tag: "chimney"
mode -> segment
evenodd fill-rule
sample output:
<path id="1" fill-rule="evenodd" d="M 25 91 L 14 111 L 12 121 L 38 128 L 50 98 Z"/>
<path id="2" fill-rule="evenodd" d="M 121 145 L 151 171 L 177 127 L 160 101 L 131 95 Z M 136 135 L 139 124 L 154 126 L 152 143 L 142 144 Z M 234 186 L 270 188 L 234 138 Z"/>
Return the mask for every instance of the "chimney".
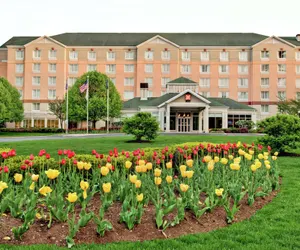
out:
<path id="1" fill-rule="evenodd" d="M 148 96 L 148 83 L 140 83 L 140 88 L 141 100 L 147 100 Z"/>
<path id="2" fill-rule="evenodd" d="M 300 34 L 297 34 L 296 36 L 296 40 L 300 42 Z"/>

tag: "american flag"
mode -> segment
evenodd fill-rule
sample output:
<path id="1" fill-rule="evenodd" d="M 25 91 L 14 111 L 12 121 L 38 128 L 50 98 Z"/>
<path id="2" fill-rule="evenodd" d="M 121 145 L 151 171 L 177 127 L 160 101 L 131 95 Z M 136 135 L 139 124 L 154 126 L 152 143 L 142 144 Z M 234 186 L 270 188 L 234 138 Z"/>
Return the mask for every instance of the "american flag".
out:
<path id="1" fill-rule="evenodd" d="M 83 93 L 86 89 L 87 91 L 88 83 L 86 80 L 82 86 L 79 87 L 81 88 L 79 88 L 81 93 Z"/>

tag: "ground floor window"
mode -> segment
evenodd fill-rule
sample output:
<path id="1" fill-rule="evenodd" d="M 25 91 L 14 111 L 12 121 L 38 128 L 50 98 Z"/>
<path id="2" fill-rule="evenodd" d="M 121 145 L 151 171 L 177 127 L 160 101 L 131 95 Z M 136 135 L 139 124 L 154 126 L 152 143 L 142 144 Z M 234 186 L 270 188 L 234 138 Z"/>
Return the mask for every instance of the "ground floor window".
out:
<path id="1" fill-rule="evenodd" d="M 45 120 L 44 119 L 42 120 L 34 120 L 34 127 L 37 128 L 44 128 L 45 126 Z"/>
<path id="2" fill-rule="evenodd" d="M 21 122 L 15 122 L 15 128 L 20 128 L 21 126 Z"/>
<path id="3" fill-rule="evenodd" d="M 230 115 L 229 113 L 228 118 L 228 128 L 233 127 L 237 127 L 239 126 L 235 125 L 237 121 L 238 122 L 240 120 L 251 120 L 251 115 Z"/>
<path id="4" fill-rule="evenodd" d="M 212 113 L 210 114 L 209 115 L 209 129 L 220 128 L 222 128 L 222 114 L 220 113 Z"/>
<path id="5" fill-rule="evenodd" d="M 170 130 L 176 130 L 176 113 L 175 112 L 171 112 L 170 115 Z"/>
<path id="6" fill-rule="evenodd" d="M 30 128 L 31 126 L 31 119 L 27 119 L 23 121 L 23 127 L 26 128 Z"/>
<path id="7" fill-rule="evenodd" d="M 58 128 L 59 126 L 59 121 L 57 120 L 48 120 L 47 123 L 47 127 L 52 128 Z"/>
<path id="8" fill-rule="evenodd" d="M 196 129 L 198 132 L 199 128 L 199 113 L 193 113 L 193 128 L 194 132 Z"/>

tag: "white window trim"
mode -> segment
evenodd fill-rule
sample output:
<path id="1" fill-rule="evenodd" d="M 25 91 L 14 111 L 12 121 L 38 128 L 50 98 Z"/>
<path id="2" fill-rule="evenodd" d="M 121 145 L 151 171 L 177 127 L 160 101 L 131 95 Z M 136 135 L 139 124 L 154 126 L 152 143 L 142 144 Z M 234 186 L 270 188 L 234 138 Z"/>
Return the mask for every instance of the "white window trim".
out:
<path id="1" fill-rule="evenodd" d="M 270 111 L 270 106 L 268 105 L 261 105 L 261 114 L 268 114 L 270 113 L 269 109 Z M 266 112 L 267 111 L 262 111 L 262 106 L 268 106 L 268 111 Z"/>
<path id="2" fill-rule="evenodd" d="M 79 67 L 78 64 L 69 64 L 69 74 L 78 74 Z M 71 68 L 71 65 L 77 65 L 77 71 L 75 71 L 71 70 L 72 66 Z"/>
<path id="3" fill-rule="evenodd" d="M 223 79 L 227 79 L 227 85 L 224 85 L 220 84 L 222 80 L 222 78 L 218 80 L 218 87 L 221 88 L 229 88 L 230 84 L 230 82 L 229 78 L 225 78 Z"/>
<path id="4" fill-rule="evenodd" d="M 40 112 L 40 103 L 32 103 L 32 112 Z M 34 107 L 35 105 L 33 104 L 39 104 L 39 109 L 34 109 Z"/>
<path id="5" fill-rule="evenodd" d="M 153 64 L 145 64 L 145 73 L 153 73 Z M 148 67 L 152 68 L 151 69 L 150 71 L 147 71 L 147 67 L 148 65 L 152 65 Z"/>
<path id="6" fill-rule="evenodd" d="M 169 61 L 171 57 L 171 55 L 170 51 L 163 51 L 161 53 L 161 59 L 165 61 Z M 165 57 L 163 56 L 165 52 L 169 53 L 168 54 L 168 57 Z"/>
<path id="7" fill-rule="evenodd" d="M 49 76 L 48 79 L 48 86 L 56 86 L 57 80 L 58 79 L 54 76 Z M 51 79 L 55 79 L 55 84 L 50 84 L 51 81 L 49 80 Z M 54 77 L 55 77 L 56 78 L 54 78 Z"/>
<path id="8" fill-rule="evenodd" d="M 244 89 L 248 88 L 249 84 L 249 82 L 248 78 L 239 78 L 238 81 L 238 88 L 243 88 Z M 244 79 L 248 80 L 247 83 L 246 87 L 245 85 L 241 85 L 240 83 L 240 79 Z"/>
<path id="9" fill-rule="evenodd" d="M 297 79 L 296 80 L 296 88 L 300 88 L 300 78 L 299 78 Z"/>
<path id="10" fill-rule="evenodd" d="M 107 61 L 115 61 L 116 59 L 116 52 L 114 51 L 109 51 L 106 53 L 106 57 Z M 110 58 L 109 55 L 110 54 L 114 55 L 114 56 Z"/>
<path id="11" fill-rule="evenodd" d="M 135 55 L 134 51 L 125 51 L 125 60 L 134 60 L 135 56 Z M 132 57 L 128 57 L 126 56 L 130 53 L 134 54 L 133 55 Z"/>
<path id="12" fill-rule="evenodd" d="M 24 60 L 24 50 L 16 50 L 16 54 L 15 59 L 18 60 Z M 19 51 L 22 55 L 22 57 L 17 57 L 18 53 Z"/>
<path id="13" fill-rule="evenodd" d="M 57 60 L 57 56 L 53 57 L 51 57 L 51 52 L 52 50 L 49 50 L 48 55 L 48 59 L 51 60 Z M 54 53 L 57 54 L 57 50 L 53 50 L 56 52 Z"/>
<path id="14" fill-rule="evenodd" d="M 124 72 L 127 73 L 134 73 L 134 64 L 124 64 Z M 126 67 L 132 68 L 128 66 L 132 66 L 133 70 L 132 71 L 128 71 L 127 72 Z"/>
<path id="15" fill-rule="evenodd" d="M 36 86 L 40 86 L 41 82 L 41 77 L 39 76 L 33 76 L 32 79 L 32 85 Z M 39 83 L 35 83 L 34 78 L 35 80 L 35 77 L 39 78 Z"/>
<path id="16" fill-rule="evenodd" d="M 34 73 L 40 73 L 41 71 L 41 64 L 39 63 L 33 63 L 32 65 L 33 69 L 32 69 Z M 35 70 L 34 68 L 35 64 L 39 65 L 39 70 Z"/>
<path id="17" fill-rule="evenodd" d="M 227 51 L 221 51 L 219 57 L 220 61 L 229 61 L 229 52 Z M 227 54 L 227 58 L 223 58 L 221 55 L 223 54 L 221 53 L 226 53 Z"/>
<path id="18" fill-rule="evenodd" d="M 48 90 L 48 99 L 51 100 L 55 100 L 56 98 L 56 90 Z M 55 96 L 53 97 L 52 95 L 52 97 L 49 95 L 50 91 L 55 91 Z"/>
<path id="19" fill-rule="evenodd" d="M 181 53 L 181 57 L 182 61 L 190 61 L 191 59 L 191 52 L 187 51 L 182 51 Z M 186 58 L 184 58 L 183 54 L 184 56 L 184 53 L 187 53 L 188 57 Z"/>
<path id="20" fill-rule="evenodd" d="M 261 64 L 260 69 L 261 73 L 264 74 L 269 74 L 270 72 L 270 65 L 268 64 L 266 65 L 269 65 L 268 70 L 269 71 L 262 71 L 262 66 L 265 64 Z"/>
<path id="21" fill-rule="evenodd" d="M 219 65 L 219 74 L 229 74 L 230 70 L 229 69 L 229 65 Z M 222 72 L 222 70 L 221 72 L 222 66 L 225 66 L 227 71 L 226 72 Z"/>
<path id="22" fill-rule="evenodd" d="M 245 62 L 248 61 L 248 52 L 246 51 L 240 51 L 239 54 L 239 61 Z M 244 59 L 241 57 L 241 53 L 242 54 L 245 53 L 246 53 L 247 57 L 246 55 L 246 59 Z"/>
<path id="23" fill-rule="evenodd" d="M 34 93 L 33 95 L 35 89 L 33 89 L 32 92 L 32 99 L 35 100 L 39 100 L 40 98 L 40 91 L 41 90 L 37 89 L 38 91 L 36 92 L 39 92 L 39 96 L 38 97 L 34 97 Z"/>
<path id="24" fill-rule="evenodd" d="M 78 59 L 78 51 L 69 51 L 69 60 L 73 61 L 77 61 Z M 75 58 L 71 58 L 71 54 L 74 53 L 77 55 Z"/>
<path id="25" fill-rule="evenodd" d="M 268 85 L 263 85 L 262 83 L 262 79 L 261 77 L 260 84 L 261 88 L 269 88 L 270 84 L 270 80 L 269 78 Z"/>
<path id="26" fill-rule="evenodd" d="M 106 73 L 113 74 L 117 73 L 116 72 L 116 64 L 108 64 L 104 67 L 106 67 L 105 71 L 106 69 Z M 109 65 L 115 65 L 113 66 L 114 70 L 113 71 L 107 70 L 109 69 Z"/>
<path id="27" fill-rule="evenodd" d="M 243 75 L 248 75 L 249 73 L 249 66 L 247 65 L 238 65 L 238 74 Z M 246 67 L 247 69 L 247 71 L 245 72 L 240 71 L 241 67 Z"/>
<path id="28" fill-rule="evenodd" d="M 170 64 L 162 64 L 161 67 L 161 72 L 165 74 L 169 74 L 170 72 Z M 169 65 L 167 66 L 168 70 L 166 71 L 164 71 L 164 65 Z"/>
<path id="29" fill-rule="evenodd" d="M 148 61 L 152 61 L 154 58 L 154 52 L 152 51 L 145 51 L 144 55 L 144 59 Z M 149 58 L 146 57 L 147 52 L 148 53 L 151 53 L 152 56 Z"/>
<path id="30" fill-rule="evenodd" d="M 57 66 L 56 63 L 49 63 L 48 66 L 48 72 L 52 73 L 56 73 Z M 55 65 L 55 70 L 51 70 L 51 65 Z"/>
<path id="31" fill-rule="evenodd" d="M 277 83 L 277 87 L 280 88 L 286 88 L 286 83 L 286 78 L 282 78 L 278 78 Z M 280 83 L 279 79 L 285 79 L 284 83 L 285 83 L 285 84 L 281 84 Z"/>
<path id="32" fill-rule="evenodd" d="M 33 54 L 32 58 L 35 60 L 41 60 L 41 50 L 33 50 Z M 35 51 L 40 51 L 40 57 L 35 57 Z"/>
<path id="33" fill-rule="evenodd" d="M 287 68 L 286 64 L 278 64 L 277 69 L 278 73 L 281 74 L 286 74 Z M 285 71 L 280 71 L 279 68 L 280 70 L 280 65 L 285 65 Z"/>
<path id="34" fill-rule="evenodd" d="M 270 51 L 266 51 L 269 52 L 269 57 L 262 57 L 262 53 L 261 52 L 265 52 L 264 51 L 260 51 L 260 55 L 260 59 L 263 61 L 269 61 L 270 59 Z"/>
<path id="35" fill-rule="evenodd" d="M 184 74 L 191 74 L 191 65 L 181 65 L 181 73 Z M 183 66 L 188 66 L 186 67 L 190 70 L 186 71 L 183 71 Z"/>
<path id="36" fill-rule="evenodd" d="M 97 57 L 97 55 L 95 51 L 88 51 L 88 60 L 91 61 L 96 61 Z M 94 53 L 95 54 L 95 58 L 90 57 L 90 53 Z"/>
<path id="37" fill-rule="evenodd" d="M 203 61 L 209 61 L 210 59 L 210 53 L 207 51 L 201 51 L 200 54 L 200 60 Z M 208 55 L 208 57 L 207 58 L 203 57 L 202 58 L 202 53 L 207 53 Z"/>
<path id="38" fill-rule="evenodd" d="M 200 78 L 199 83 L 200 88 L 210 88 L 210 78 Z M 208 84 L 202 84 L 202 81 L 207 82 L 208 79 Z"/>
<path id="39" fill-rule="evenodd" d="M 260 97 L 262 101 L 269 101 L 270 97 L 270 92 L 268 91 L 263 91 L 260 93 Z M 269 93 L 268 98 L 262 98 L 262 92 L 268 92 Z"/>
<path id="40" fill-rule="evenodd" d="M 285 58 L 280 58 L 279 56 L 279 52 L 280 52 L 282 51 L 278 51 L 277 56 L 278 60 L 281 61 L 286 61 L 287 55 L 287 51 L 285 51 Z"/>

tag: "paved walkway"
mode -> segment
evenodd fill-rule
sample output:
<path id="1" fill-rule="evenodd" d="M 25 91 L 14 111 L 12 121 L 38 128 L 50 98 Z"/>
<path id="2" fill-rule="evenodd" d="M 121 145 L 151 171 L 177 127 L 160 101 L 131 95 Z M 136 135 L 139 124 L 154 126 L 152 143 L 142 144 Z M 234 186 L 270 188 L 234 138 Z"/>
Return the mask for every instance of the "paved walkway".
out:
<path id="1" fill-rule="evenodd" d="M 61 140 L 66 139 L 87 138 L 95 138 L 108 137 L 129 136 L 122 133 L 111 133 L 107 134 L 103 133 L 105 134 L 75 134 L 55 135 L 35 136 L 13 137 L 0 137 L 0 142 L 13 142 L 28 141 L 49 140 Z M 227 133 L 229 134 L 221 133 L 160 133 L 161 135 L 168 136 L 178 135 L 185 136 L 189 135 L 214 136 L 262 136 L 263 134 L 248 133 L 243 134 L 237 133 Z"/>

